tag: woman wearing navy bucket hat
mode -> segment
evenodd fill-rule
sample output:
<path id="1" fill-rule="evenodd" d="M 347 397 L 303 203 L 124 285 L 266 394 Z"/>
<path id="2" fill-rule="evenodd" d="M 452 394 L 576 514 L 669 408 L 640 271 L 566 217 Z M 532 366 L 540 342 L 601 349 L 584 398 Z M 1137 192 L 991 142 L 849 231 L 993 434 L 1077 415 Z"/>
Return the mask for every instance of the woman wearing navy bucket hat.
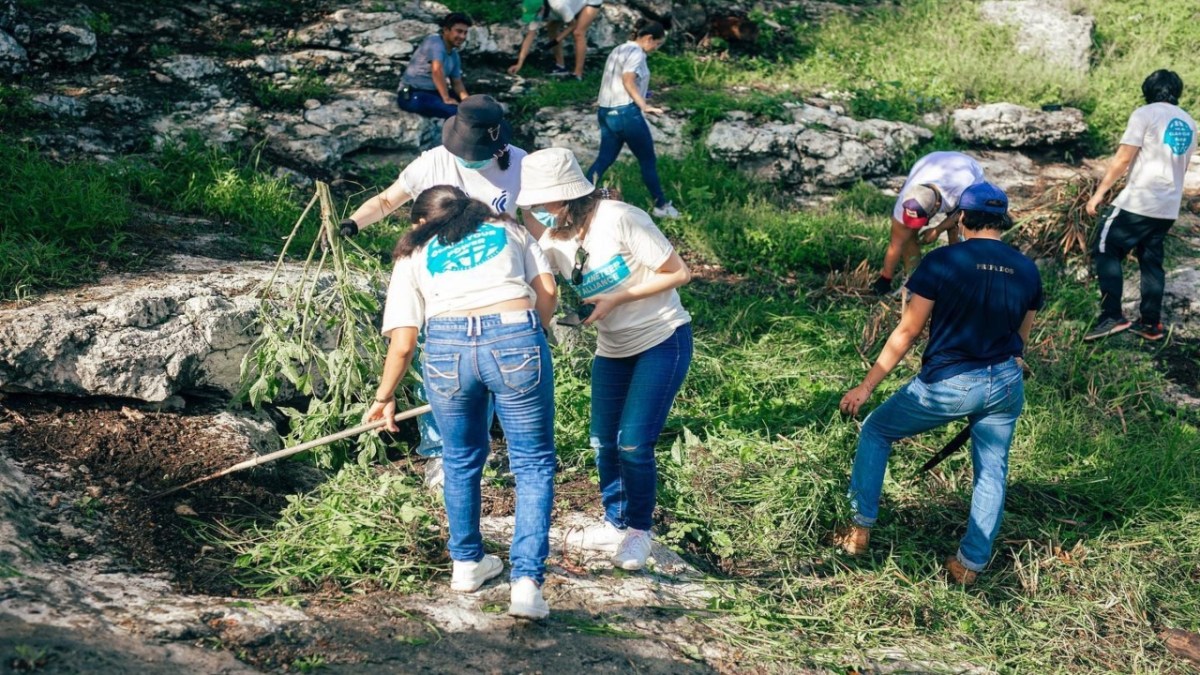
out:
<path id="1" fill-rule="evenodd" d="M 690 281 L 689 268 L 645 211 L 626 203 L 605 198 L 584 175 L 572 152 L 561 147 L 531 152 L 524 164 L 519 202 L 544 227 L 534 231 L 553 269 L 569 281 L 591 311 L 584 324 L 597 327 L 597 349 L 592 368 L 590 437 L 596 456 L 606 525 L 583 533 L 583 546 L 602 549 L 616 548 L 613 565 L 628 570 L 642 569 L 650 553 L 652 517 L 656 501 L 656 444 L 691 362 L 693 348 L 690 318 L 675 289 Z"/>
<path id="2" fill-rule="evenodd" d="M 488 402 L 493 401 L 507 440 L 509 465 L 516 479 L 516 512 L 510 555 L 512 587 L 509 614 L 539 620 L 550 612 L 541 591 L 549 545 L 549 530 L 556 465 L 553 416 L 553 375 L 549 350 L 543 330 L 548 325 L 555 305 L 555 285 L 547 262 L 530 233 L 509 216 L 493 213 L 488 206 L 452 186 L 437 186 L 423 192 L 412 208 L 413 227 L 397 242 L 382 328 L 390 343 L 378 390 L 364 422 L 386 419 L 388 429 L 396 432 L 394 394 L 415 352 L 418 330 L 425 332 L 423 375 L 434 415 L 444 436 L 444 495 L 449 531 L 448 547 L 453 560 L 452 591 L 473 592 L 504 569 L 500 558 L 485 554 L 480 528 L 480 483 L 490 447 Z"/>
<path id="3" fill-rule="evenodd" d="M 494 213 L 516 217 L 516 197 L 519 191 L 521 163 L 527 152 L 509 144 L 512 134 L 511 126 L 504 117 L 504 110 L 491 96 L 475 95 L 462 100 L 456 115 L 449 118 L 442 127 L 442 144 L 425 152 L 403 169 L 395 182 L 382 192 L 365 202 L 340 224 L 340 235 L 349 237 L 385 217 L 434 186 L 447 185 L 459 188 L 470 197 L 487 204 Z M 422 438 L 417 453 L 430 459 L 426 464 L 426 481 L 431 488 L 441 484 L 441 438 L 432 416 L 424 415 L 417 419 Z M 425 393 L 418 388 L 417 396 L 426 400 Z"/>

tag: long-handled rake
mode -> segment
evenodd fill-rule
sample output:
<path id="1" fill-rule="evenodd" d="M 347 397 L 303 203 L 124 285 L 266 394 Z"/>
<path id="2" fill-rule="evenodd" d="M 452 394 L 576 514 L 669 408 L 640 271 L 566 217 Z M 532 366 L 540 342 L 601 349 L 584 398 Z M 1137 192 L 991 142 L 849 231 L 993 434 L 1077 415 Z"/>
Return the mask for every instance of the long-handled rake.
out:
<path id="1" fill-rule="evenodd" d="M 384 426 L 387 421 L 383 419 L 367 423 L 288 448 L 247 460 L 153 495 L 149 499 L 156 499 L 213 479 L 246 469 L 258 466 L 314 448 L 357 435 Z M 394 418 L 397 422 L 419 416 L 431 411 L 430 405 L 425 405 L 396 414 Z"/>

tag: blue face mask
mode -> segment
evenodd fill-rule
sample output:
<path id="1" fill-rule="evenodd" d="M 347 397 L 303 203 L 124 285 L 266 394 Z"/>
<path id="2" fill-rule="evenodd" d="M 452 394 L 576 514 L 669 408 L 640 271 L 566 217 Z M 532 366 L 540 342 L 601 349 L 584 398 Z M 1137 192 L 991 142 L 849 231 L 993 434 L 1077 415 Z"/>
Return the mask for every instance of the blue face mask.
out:
<path id="1" fill-rule="evenodd" d="M 465 160 L 459 157 L 455 156 L 455 158 L 459 165 L 465 168 L 473 170 L 481 170 L 489 165 L 494 161 L 494 158 L 490 158 L 474 161 Z"/>
<path id="2" fill-rule="evenodd" d="M 553 229 L 556 227 L 556 216 L 553 214 L 543 209 L 532 209 L 530 212 L 535 219 L 546 228 Z"/>

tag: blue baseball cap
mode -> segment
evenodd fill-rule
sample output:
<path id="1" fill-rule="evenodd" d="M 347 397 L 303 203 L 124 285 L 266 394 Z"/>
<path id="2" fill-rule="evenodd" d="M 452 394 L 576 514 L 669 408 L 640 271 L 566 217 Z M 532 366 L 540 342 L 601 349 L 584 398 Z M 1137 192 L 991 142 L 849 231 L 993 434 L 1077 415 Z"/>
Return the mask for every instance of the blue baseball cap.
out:
<path id="1" fill-rule="evenodd" d="M 966 210 L 997 214 L 1006 214 L 1008 209 L 1008 199 L 1004 191 L 989 182 L 981 182 L 970 186 L 963 192 L 958 203 L 957 210 Z"/>

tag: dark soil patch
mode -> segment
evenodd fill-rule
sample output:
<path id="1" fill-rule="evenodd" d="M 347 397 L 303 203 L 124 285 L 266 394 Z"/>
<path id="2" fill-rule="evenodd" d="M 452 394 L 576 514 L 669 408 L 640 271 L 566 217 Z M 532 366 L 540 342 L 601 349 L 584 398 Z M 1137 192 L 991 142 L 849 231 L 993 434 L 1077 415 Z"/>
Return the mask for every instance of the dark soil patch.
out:
<path id="1" fill-rule="evenodd" d="M 116 402 L 86 404 L 63 399 L 11 397 L 0 404 L 0 414 L 13 431 L 10 453 L 48 481 L 54 511 L 86 531 L 99 533 L 98 545 L 115 553 L 118 559 L 137 570 L 170 572 L 181 587 L 191 593 L 238 594 L 229 571 L 231 562 L 220 547 L 207 546 L 197 535 L 197 522 L 237 529 L 251 522 L 269 521 L 285 505 L 285 495 L 296 490 L 294 483 L 275 470 L 255 470 L 225 477 L 161 499 L 151 498 L 158 492 L 249 458 L 245 448 L 206 432 L 212 415 L 139 411 Z M 42 541 L 52 550 L 76 556 L 92 553 L 71 542 Z"/>
<path id="2" fill-rule="evenodd" d="M 1200 397 L 1200 339 L 1181 339 L 1173 338 L 1155 355 L 1155 360 L 1165 373 L 1166 377 L 1184 389 L 1189 395 Z"/>

